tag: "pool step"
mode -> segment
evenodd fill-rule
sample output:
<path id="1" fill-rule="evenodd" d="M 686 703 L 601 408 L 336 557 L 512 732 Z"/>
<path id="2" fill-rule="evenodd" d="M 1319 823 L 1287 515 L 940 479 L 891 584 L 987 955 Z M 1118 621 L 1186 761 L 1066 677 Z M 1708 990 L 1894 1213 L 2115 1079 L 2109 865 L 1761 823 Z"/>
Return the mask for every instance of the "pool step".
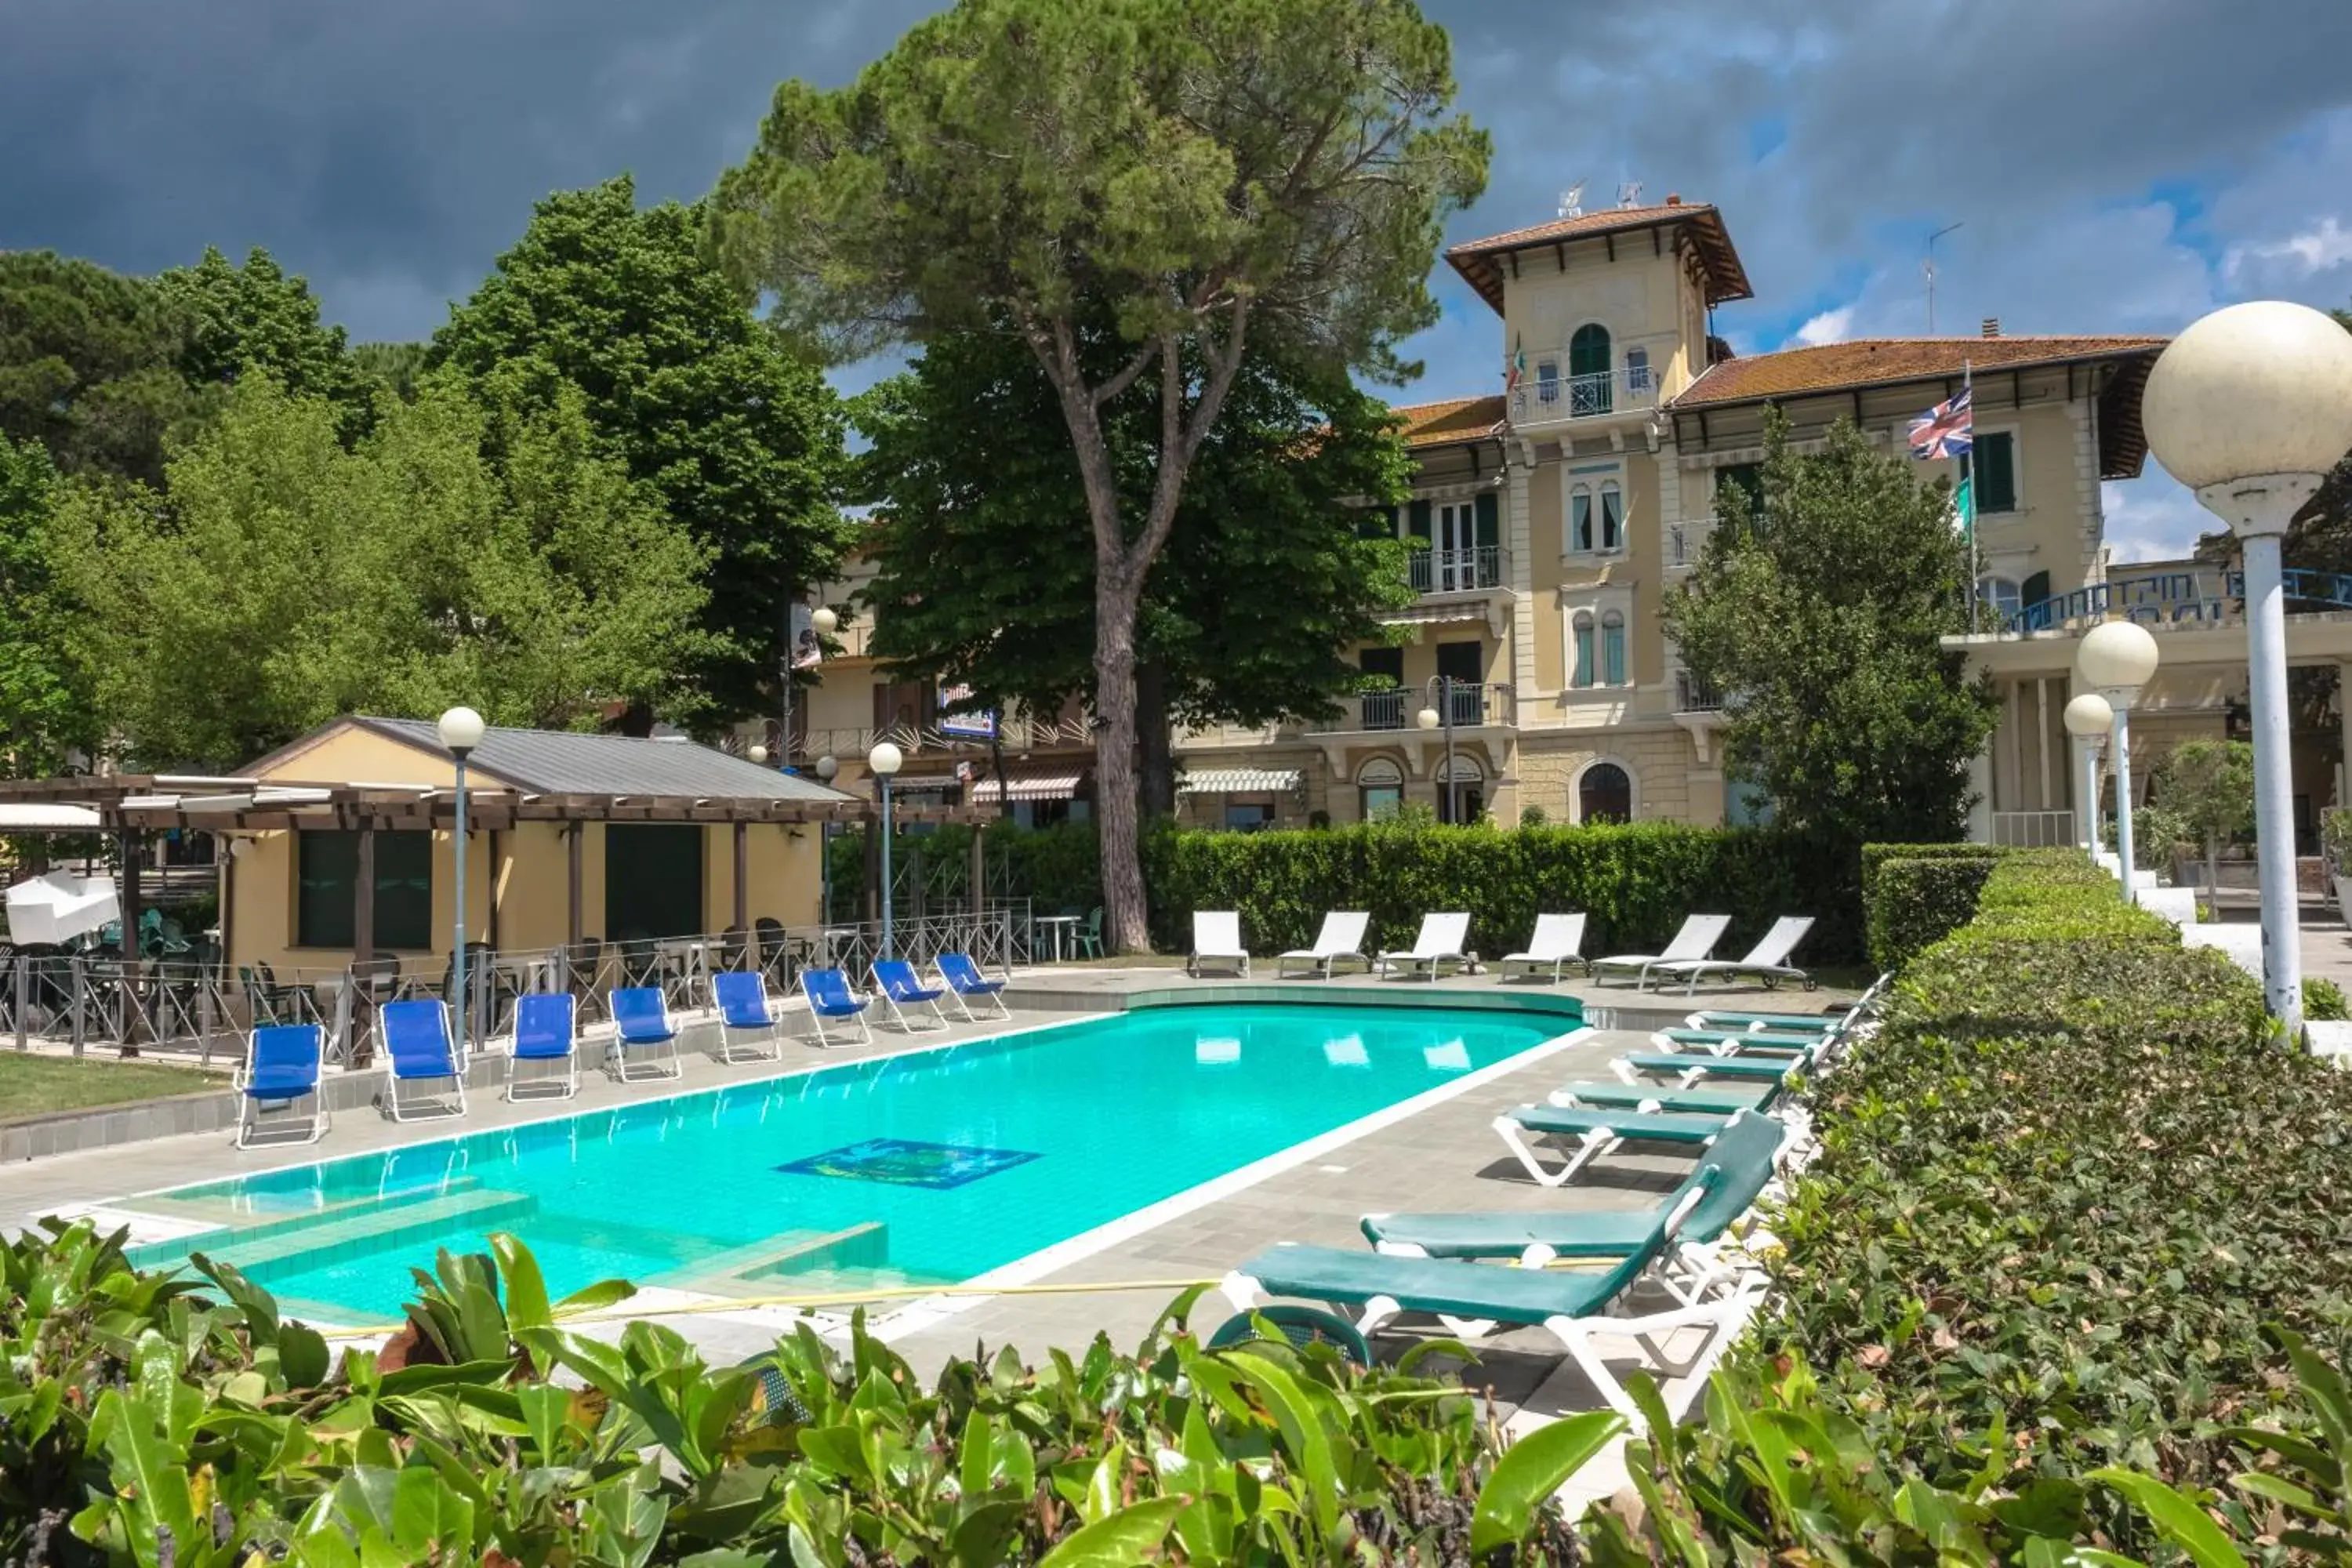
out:
<path id="1" fill-rule="evenodd" d="M 456 1176 L 441 1186 L 420 1186 L 404 1191 L 359 1195 L 272 1217 L 254 1218 L 250 1210 L 228 1209 L 227 1201 L 219 1199 L 168 1204 L 142 1199 L 141 1206 L 163 1214 L 180 1214 L 214 1220 L 213 1228 L 162 1241 L 140 1244 L 126 1249 L 126 1258 L 135 1267 L 148 1269 L 178 1262 L 194 1251 L 219 1258 L 226 1249 L 358 1215 L 405 1208 L 443 1196 L 476 1190 L 480 1184 L 478 1177 Z"/>
<path id="2" fill-rule="evenodd" d="M 835 1232 L 789 1231 L 709 1257 L 657 1278 L 656 1283 L 721 1295 L 755 1296 L 779 1293 L 802 1276 L 847 1269 L 872 1269 L 887 1263 L 887 1225 L 871 1220 Z"/>
<path id="3" fill-rule="evenodd" d="M 436 1234 L 456 1230 L 472 1233 L 468 1239 L 493 1226 L 529 1217 L 538 1209 L 539 1199 L 532 1194 L 482 1189 L 442 1194 L 287 1231 L 253 1241 L 240 1241 L 215 1254 L 261 1284 L 335 1263 L 409 1246 Z"/>

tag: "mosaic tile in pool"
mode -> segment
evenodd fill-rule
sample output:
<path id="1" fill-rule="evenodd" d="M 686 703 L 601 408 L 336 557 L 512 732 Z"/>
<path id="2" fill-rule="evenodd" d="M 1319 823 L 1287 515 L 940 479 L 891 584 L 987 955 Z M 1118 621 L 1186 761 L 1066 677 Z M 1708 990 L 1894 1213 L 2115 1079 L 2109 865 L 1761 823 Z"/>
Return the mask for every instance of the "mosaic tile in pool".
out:
<path id="1" fill-rule="evenodd" d="M 408 1296 L 410 1266 L 429 1267 L 436 1247 L 479 1250 L 495 1229 L 523 1237 L 558 1293 L 608 1277 L 719 1295 L 960 1280 L 995 1268 L 1539 1044 L 1574 1023 L 1537 1014 L 1415 1007 L 1226 1005 L 1164 1007 L 364 1155 L 152 1194 L 124 1206 L 207 1222 L 218 1228 L 136 1249 L 142 1264 L 166 1264 L 200 1250 L 239 1266 L 299 1310 L 347 1319 L 389 1319 Z"/>

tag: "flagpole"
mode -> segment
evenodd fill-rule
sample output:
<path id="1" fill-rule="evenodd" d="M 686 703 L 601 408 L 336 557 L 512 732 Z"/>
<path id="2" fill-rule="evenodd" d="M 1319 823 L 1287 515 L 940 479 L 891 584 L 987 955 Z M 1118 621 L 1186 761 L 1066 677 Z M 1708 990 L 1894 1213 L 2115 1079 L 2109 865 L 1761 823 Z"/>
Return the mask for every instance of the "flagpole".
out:
<path id="1" fill-rule="evenodd" d="M 1962 521 L 1968 534 L 1969 566 L 1968 590 L 1971 636 L 1978 632 L 1980 596 L 1980 572 L 1978 541 L 1974 524 L 1974 500 L 1972 489 L 1973 419 L 1972 363 L 1964 359 L 1964 392 L 1969 399 L 1969 445 L 1960 458 L 1960 481 L 1969 502 Z"/>

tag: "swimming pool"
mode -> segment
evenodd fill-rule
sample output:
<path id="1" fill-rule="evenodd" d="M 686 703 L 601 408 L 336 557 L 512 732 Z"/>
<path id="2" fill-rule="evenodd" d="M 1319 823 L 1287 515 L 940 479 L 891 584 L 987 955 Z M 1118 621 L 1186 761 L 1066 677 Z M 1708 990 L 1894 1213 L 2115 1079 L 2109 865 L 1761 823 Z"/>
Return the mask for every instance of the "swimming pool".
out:
<path id="1" fill-rule="evenodd" d="M 492 1230 L 521 1236 L 558 1293 L 606 1278 L 719 1297 L 956 1282 L 981 1274 L 1533 1047 L 1578 1026 L 1574 1016 L 1448 1007 L 1255 1004 L 1157 1007 L 820 1070 L 150 1194 L 122 1206 L 209 1228 L 134 1249 L 138 1263 L 166 1267 L 198 1250 L 238 1266 L 296 1310 L 342 1321 L 390 1320 L 412 1293 L 409 1268 L 430 1265 L 436 1247 L 479 1250 Z"/>

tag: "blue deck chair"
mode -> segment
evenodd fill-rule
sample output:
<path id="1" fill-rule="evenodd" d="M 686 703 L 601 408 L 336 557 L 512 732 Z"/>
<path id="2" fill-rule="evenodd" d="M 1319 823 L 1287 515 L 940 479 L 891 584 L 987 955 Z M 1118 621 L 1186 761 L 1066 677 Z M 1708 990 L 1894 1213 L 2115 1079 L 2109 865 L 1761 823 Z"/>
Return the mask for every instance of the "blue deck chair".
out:
<path id="1" fill-rule="evenodd" d="M 967 953 L 944 952 L 937 957 L 936 967 L 958 1012 L 969 1022 L 976 1022 L 983 1017 L 1010 1018 L 1010 1014 L 1003 999 L 1005 982 L 986 980 L 977 963 Z M 993 1012 L 975 1013 L 972 1007 L 973 1003 L 985 1003 Z"/>
<path id="2" fill-rule="evenodd" d="M 507 1095 L 509 1101 L 526 1099 L 569 1100 L 578 1089 L 578 1058 L 575 1047 L 577 1011 L 575 998 L 568 992 L 526 994 L 517 1000 Z M 524 1064 L 552 1064 L 552 1071 L 535 1070 L 528 1082 L 523 1077 Z"/>
<path id="3" fill-rule="evenodd" d="M 460 1117 L 466 1113 L 464 1070 L 453 1047 L 448 1007 L 439 999 L 415 999 L 387 1004 L 379 1011 L 381 1035 L 388 1059 L 385 1110 L 398 1122 Z M 436 1092 L 430 1086 L 447 1084 L 446 1092 Z"/>
<path id="4" fill-rule="evenodd" d="M 678 1050 L 678 1029 L 658 986 L 618 987 L 610 994 L 609 1004 L 615 1028 L 609 1058 L 616 1077 L 624 1083 L 680 1079 L 683 1066 Z M 641 1070 L 632 1070 L 630 1052 L 642 1051 L 650 1058 Z"/>
<path id="5" fill-rule="evenodd" d="M 753 971 L 720 971 L 712 976 L 714 994 L 719 1015 L 719 1059 L 724 1062 L 782 1059 L 782 1017 L 767 993 L 764 976 Z M 739 1037 L 749 1037 L 753 1043 L 739 1044 Z M 764 1049 L 756 1042 L 764 1039 Z"/>
<path id="6" fill-rule="evenodd" d="M 939 1005 L 945 990 L 923 986 L 910 961 L 877 959 L 872 965 L 872 975 L 893 1021 L 904 1033 L 926 1032 L 949 1028 L 950 1022 Z M 910 1018 L 904 1009 L 928 1007 L 930 1016 L 929 1022 Z"/>
<path id="7" fill-rule="evenodd" d="M 246 1063 L 235 1080 L 242 1098 L 236 1145 L 240 1150 L 253 1148 L 266 1132 L 270 1145 L 315 1143 L 327 1129 L 329 1118 L 320 1091 L 324 1034 L 317 1023 L 290 1025 L 266 1025 L 253 1030 Z M 264 1125 L 264 1115 L 280 1113 L 276 1124 Z M 307 1116 L 296 1110 L 306 1098 L 311 1103 Z M 281 1137 L 277 1134 L 297 1132 L 300 1135 Z"/>
<path id="8" fill-rule="evenodd" d="M 853 1043 L 871 1044 L 871 1036 L 865 1015 L 869 1003 L 854 994 L 845 972 L 836 968 L 803 969 L 799 981 L 810 1007 L 816 1045 L 828 1047 L 835 1043 L 826 1025 L 826 1019 L 852 1019 L 856 1032 Z"/>

